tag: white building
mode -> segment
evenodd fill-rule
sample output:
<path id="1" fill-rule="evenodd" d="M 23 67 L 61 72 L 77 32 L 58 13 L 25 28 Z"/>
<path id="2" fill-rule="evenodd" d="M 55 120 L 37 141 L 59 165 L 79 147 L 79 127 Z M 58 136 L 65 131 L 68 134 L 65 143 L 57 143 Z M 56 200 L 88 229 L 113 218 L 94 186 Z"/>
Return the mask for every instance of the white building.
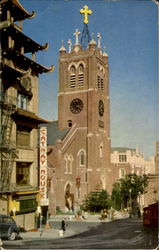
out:
<path id="1" fill-rule="evenodd" d="M 155 174 L 155 156 L 151 156 L 150 158 L 149 156 L 149 160 L 145 161 L 144 168 L 144 172 L 146 175 L 151 174 Z"/>
<path id="2" fill-rule="evenodd" d="M 143 175 L 145 172 L 145 163 L 144 154 L 139 151 L 138 148 L 134 149 L 125 147 L 113 147 L 111 151 L 111 163 L 118 164 L 118 166 L 121 165 L 123 169 L 123 167 L 129 166 L 130 170 L 129 169 L 130 173 L 135 173 L 138 175 Z M 121 177 L 120 170 L 119 174 L 119 178 L 121 178 Z M 125 170 L 125 174 L 127 172 L 125 168 Z M 148 161 L 147 164 L 148 166 Z M 124 173 L 124 170 L 123 171 Z"/>

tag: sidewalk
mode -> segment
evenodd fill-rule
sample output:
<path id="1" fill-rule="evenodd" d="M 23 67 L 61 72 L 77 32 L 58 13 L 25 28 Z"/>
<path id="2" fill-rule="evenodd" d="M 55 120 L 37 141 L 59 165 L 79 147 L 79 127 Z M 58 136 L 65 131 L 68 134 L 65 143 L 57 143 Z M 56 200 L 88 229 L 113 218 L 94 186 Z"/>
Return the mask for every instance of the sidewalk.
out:
<path id="1" fill-rule="evenodd" d="M 78 226 L 74 226 L 73 228 L 73 224 L 76 225 L 76 223 L 81 222 L 78 224 L 89 223 L 97 223 L 106 222 L 104 223 L 110 222 L 113 220 L 109 218 L 105 218 L 107 219 L 101 221 L 99 215 L 94 215 L 88 214 L 87 219 L 78 218 L 80 219 L 78 219 L 73 216 L 65 215 L 67 216 L 61 215 L 51 216 L 48 222 L 49 222 L 50 227 L 48 229 L 44 228 L 41 229 L 41 231 L 29 231 L 20 233 L 20 237 L 22 237 L 22 239 L 32 239 L 30 238 L 39 239 L 44 239 L 51 238 L 53 239 L 58 238 L 62 238 L 71 236 L 76 234 L 79 233 L 78 230 Z M 72 224 L 72 228 L 71 229 L 68 227 L 65 233 L 61 237 L 59 234 L 59 229 L 62 218 L 65 218 L 69 225 L 70 222 L 70 228 Z M 128 217 L 127 215 L 124 215 L 119 212 L 117 212 L 114 219 L 120 219 Z"/>
<path id="2" fill-rule="evenodd" d="M 62 238 L 71 236 L 75 234 L 75 232 L 71 230 L 67 230 L 64 234 L 65 235 L 61 236 L 59 234 L 59 230 L 57 229 L 50 228 L 52 229 L 44 229 L 40 232 L 41 231 L 34 232 L 28 231 L 24 233 L 20 233 L 20 237 L 23 239 L 33 239 L 31 238 L 38 239 L 46 239 L 50 238 L 48 239 Z"/>

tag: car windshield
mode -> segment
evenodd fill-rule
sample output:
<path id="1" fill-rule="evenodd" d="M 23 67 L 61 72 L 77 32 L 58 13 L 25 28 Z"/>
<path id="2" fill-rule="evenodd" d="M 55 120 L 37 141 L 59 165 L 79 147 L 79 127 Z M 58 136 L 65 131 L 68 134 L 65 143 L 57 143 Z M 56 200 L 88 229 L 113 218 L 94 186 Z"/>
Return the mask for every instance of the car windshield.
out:
<path id="1" fill-rule="evenodd" d="M 14 223 L 14 220 L 12 218 L 8 217 L 2 217 L 2 222 L 5 223 Z"/>

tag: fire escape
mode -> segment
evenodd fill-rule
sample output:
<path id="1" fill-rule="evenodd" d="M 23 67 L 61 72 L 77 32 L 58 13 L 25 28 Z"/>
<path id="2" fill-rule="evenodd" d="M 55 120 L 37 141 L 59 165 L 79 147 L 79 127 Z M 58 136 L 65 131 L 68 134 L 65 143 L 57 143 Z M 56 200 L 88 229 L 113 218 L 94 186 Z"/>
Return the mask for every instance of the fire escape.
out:
<path id="1" fill-rule="evenodd" d="M 16 98 L 1 93 L 0 98 L 0 102 L 1 122 L 1 131 L 0 146 L 0 150 L 1 156 L 0 154 L 1 159 L 0 180 L 0 191 L 8 191 L 10 190 L 11 176 L 14 162 L 17 157 L 16 143 L 11 140 L 11 136 L 12 130 L 13 121 L 11 117 L 12 113 L 16 110 Z"/>

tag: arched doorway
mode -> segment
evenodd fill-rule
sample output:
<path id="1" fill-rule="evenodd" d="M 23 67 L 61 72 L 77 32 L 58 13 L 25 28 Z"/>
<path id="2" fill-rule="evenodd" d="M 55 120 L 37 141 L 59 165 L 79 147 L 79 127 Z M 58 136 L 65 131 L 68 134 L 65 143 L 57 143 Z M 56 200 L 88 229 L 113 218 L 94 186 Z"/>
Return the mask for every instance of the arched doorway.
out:
<path id="1" fill-rule="evenodd" d="M 69 182 L 66 186 L 65 191 L 65 204 L 66 208 L 70 211 L 73 211 L 74 209 L 74 194 L 71 193 L 71 185 Z"/>

